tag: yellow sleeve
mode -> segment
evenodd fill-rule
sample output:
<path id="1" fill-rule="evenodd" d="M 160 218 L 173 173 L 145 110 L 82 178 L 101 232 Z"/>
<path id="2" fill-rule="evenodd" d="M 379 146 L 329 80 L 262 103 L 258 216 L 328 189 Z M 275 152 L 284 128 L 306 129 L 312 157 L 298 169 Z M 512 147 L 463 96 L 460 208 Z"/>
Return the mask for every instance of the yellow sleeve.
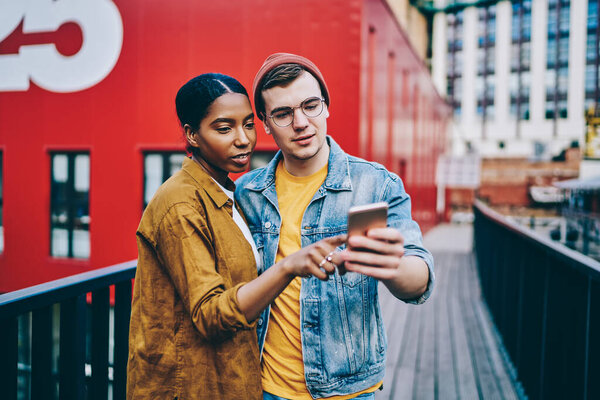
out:
<path id="1" fill-rule="evenodd" d="M 253 328 L 255 323 L 249 323 L 240 309 L 237 297 L 237 291 L 244 283 L 226 289 L 226 282 L 218 272 L 213 243 L 213 237 L 207 226 L 205 217 L 190 205 L 185 203 L 179 203 L 169 209 L 158 228 L 156 246 L 158 256 L 166 269 L 199 334 L 207 340 L 223 339 L 224 333 Z"/>

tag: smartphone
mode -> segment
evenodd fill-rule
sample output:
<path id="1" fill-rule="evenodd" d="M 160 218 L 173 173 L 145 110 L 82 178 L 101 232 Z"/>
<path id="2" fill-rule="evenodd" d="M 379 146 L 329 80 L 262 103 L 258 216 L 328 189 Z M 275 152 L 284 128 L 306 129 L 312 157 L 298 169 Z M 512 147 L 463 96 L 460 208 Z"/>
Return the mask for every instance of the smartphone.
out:
<path id="1" fill-rule="evenodd" d="M 368 230 L 374 228 L 385 228 L 387 225 L 388 202 L 379 202 L 364 205 L 351 207 L 348 212 L 348 236 L 357 235 L 365 235 Z"/>

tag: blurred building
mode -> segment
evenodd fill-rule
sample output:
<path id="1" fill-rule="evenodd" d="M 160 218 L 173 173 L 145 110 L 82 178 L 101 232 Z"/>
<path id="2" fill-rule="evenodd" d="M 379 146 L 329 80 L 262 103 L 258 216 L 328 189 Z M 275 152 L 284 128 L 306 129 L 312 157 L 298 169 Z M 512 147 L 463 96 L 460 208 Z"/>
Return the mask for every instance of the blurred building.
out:
<path id="1" fill-rule="evenodd" d="M 424 61 L 429 62 L 431 57 L 431 34 L 432 22 L 431 15 L 425 11 L 417 7 L 418 2 L 411 0 L 387 0 L 388 4 L 402 28 L 406 33 L 411 44 L 419 57 Z"/>
<path id="2" fill-rule="evenodd" d="M 452 151 L 455 156 L 474 151 L 484 157 L 522 157 L 538 160 L 548 160 L 576 142 L 583 144 L 585 137 L 585 110 L 593 106 L 599 99 L 598 0 L 563 0 L 463 1 L 437 0 L 413 2 L 433 16 L 432 59 L 432 75 L 439 92 L 447 97 L 454 110 L 454 123 L 452 137 Z"/>

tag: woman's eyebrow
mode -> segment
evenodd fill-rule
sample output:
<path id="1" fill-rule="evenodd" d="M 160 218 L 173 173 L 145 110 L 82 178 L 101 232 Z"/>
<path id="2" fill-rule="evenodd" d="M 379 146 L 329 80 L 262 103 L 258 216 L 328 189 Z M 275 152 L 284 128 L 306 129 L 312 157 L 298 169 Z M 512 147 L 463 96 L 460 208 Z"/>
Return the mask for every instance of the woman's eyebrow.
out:
<path id="1" fill-rule="evenodd" d="M 211 126 L 212 125 L 219 123 L 235 123 L 235 119 L 229 118 L 217 118 L 211 122 Z"/>

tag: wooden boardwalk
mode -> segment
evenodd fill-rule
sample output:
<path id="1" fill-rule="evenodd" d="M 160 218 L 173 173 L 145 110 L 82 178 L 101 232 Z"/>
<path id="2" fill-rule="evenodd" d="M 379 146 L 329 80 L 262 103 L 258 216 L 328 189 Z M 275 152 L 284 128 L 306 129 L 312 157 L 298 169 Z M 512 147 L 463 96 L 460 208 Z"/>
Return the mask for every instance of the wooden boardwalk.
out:
<path id="1" fill-rule="evenodd" d="M 381 301 L 388 340 L 387 364 L 383 390 L 376 393 L 376 400 L 397 399 L 413 399 L 417 400 L 442 399 L 518 399 L 520 392 L 510 376 L 510 367 L 503 358 L 503 348 L 499 342 L 487 309 L 482 301 L 474 258 L 471 252 L 471 239 L 472 231 L 470 225 L 443 225 L 434 229 L 425 236 L 425 245 L 433 252 L 435 259 L 436 286 L 431 298 L 424 304 L 418 306 L 408 305 L 395 299 L 384 287 L 380 287 Z"/>

